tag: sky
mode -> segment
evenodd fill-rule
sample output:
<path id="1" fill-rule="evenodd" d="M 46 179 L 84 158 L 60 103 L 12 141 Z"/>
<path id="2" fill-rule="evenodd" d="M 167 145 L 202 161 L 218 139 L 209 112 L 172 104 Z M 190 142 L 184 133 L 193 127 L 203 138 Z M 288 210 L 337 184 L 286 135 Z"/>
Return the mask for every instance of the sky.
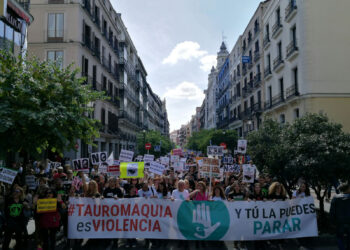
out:
<path id="1" fill-rule="evenodd" d="M 203 92 L 207 87 L 209 73 L 212 66 L 216 66 L 216 56 L 222 42 L 224 40 L 230 53 L 238 38 L 243 32 L 261 0 L 111 0 L 116 11 L 121 14 L 124 22 L 148 74 L 147 79 L 153 91 L 161 97 L 166 99 L 168 116 L 170 124 L 170 131 L 180 128 L 182 124 L 186 124 L 195 113 L 195 108 L 201 106 L 204 96 Z"/>

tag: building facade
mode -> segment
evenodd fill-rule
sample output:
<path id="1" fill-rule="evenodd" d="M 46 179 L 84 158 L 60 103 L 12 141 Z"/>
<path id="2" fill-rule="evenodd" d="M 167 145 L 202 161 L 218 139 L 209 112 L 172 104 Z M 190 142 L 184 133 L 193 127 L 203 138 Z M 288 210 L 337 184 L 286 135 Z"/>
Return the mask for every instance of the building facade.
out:
<path id="1" fill-rule="evenodd" d="M 80 1 L 76 0 L 33 0 L 31 4 L 31 12 L 35 19 L 29 30 L 28 43 L 29 53 L 43 60 L 52 60 L 65 67 L 72 63 L 81 69 L 81 76 L 86 77 L 86 84 L 91 85 L 93 89 L 105 92 L 111 99 L 94 103 L 94 118 L 100 120 L 103 126 L 100 132 L 100 136 L 94 143 L 99 146 L 93 148 L 83 142 L 78 141 L 79 147 L 78 152 L 73 154 L 71 158 L 86 157 L 90 152 L 101 151 L 113 152 L 117 158 L 121 149 L 136 150 L 136 143 L 137 133 L 143 130 L 153 129 L 152 101 L 148 102 L 149 97 L 153 101 L 152 91 L 146 79 L 147 73 L 145 69 L 129 34 L 121 18 L 121 14 L 116 12 L 108 0 L 97 0 L 93 1 L 87 0 Z"/>

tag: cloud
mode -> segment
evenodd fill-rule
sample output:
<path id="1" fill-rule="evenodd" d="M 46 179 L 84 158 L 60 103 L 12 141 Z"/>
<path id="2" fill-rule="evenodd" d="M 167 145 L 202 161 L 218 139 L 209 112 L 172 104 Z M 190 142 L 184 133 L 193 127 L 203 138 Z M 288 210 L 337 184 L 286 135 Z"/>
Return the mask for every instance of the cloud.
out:
<path id="1" fill-rule="evenodd" d="M 164 98 L 171 99 L 194 100 L 202 101 L 204 99 L 204 95 L 203 91 L 194 83 L 185 81 L 178 85 L 174 88 L 169 88 L 164 95 Z"/>
<path id="2" fill-rule="evenodd" d="M 209 72 L 213 65 L 214 66 L 215 66 L 217 61 L 216 60 L 216 55 L 207 55 L 201 58 L 200 59 L 201 66 L 200 67 L 203 71 L 208 72 Z"/>
<path id="3" fill-rule="evenodd" d="M 208 54 L 208 52 L 204 50 L 200 50 L 200 46 L 197 42 L 189 41 L 183 41 L 185 42 L 178 43 L 171 52 L 168 57 L 164 58 L 162 62 L 164 64 L 168 64 L 172 65 L 176 64 L 179 60 L 184 60 L 189 61 L 193 59 L 194 58 L 200 58 Z"/>

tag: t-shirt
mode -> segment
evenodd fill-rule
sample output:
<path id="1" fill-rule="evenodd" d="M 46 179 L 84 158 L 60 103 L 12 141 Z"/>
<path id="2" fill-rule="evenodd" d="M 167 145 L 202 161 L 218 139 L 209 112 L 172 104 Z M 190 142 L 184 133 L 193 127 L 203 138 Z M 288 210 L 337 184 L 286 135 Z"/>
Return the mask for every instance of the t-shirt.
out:
<path id="1" fill-rule="evenodd" d="M 202 194 L 204 193 L 199 192 L 195 194 L 193 198 L 193 200 L 198 201 L 207 201 L 208 199 L 208 197 L 206 193 Z"/>
<path id="2" fill-rule="evenodd" d="M 244 193 L 240 192 L 239 193 L 231 192 L 228 194 L 228 198 L 232 199 L 236 201 L 240 201 L 244 200 L 245 196 Z"/>
<path id="3" fill-rule="evenodd" d="M 223 198 L 215 196 L 211 198 L 213 199 L 211 200 L 216 201 L 222 201 L 223 199 Z"/>
<path id="4" fill-rule="evenodd" d="M 106 198 L 113 198 L 117 195 L 118 198 L 122 198 L 124 197 L 123 193 L 121 189 L 116 187 L 117 188 L 110 189 L 112 188 L 108 187 L 104 190 L 103 195 Z"/>
<path id="5" fill-rule="evenodd" d="M 189 194 L 188 190 L 185 189 L 183 192 L 181 192 L 177 189 L 175 189 L 172 193 L 172 197 L 177 200 L 187 200 L 189 196 Z"/>
<path id="6" fill-rule="evenodd" d="M 304 198 L 306 196 L 305 193 L 306 192 L 298 193 L 297 194 L 297 190 L 294 190 L 292 196 L 292 197 L 297 198 Z"/>
<path id="7" fill-rule="evenodd" d="M 138 190 L 138 196 L 141 197 L 148 198 L 152 196 L 157 196 L 158 194 L 156 190 L 155 191 L 153 187 L 149 187 L 147 191 L 141 190 L 143 189 Z"/>

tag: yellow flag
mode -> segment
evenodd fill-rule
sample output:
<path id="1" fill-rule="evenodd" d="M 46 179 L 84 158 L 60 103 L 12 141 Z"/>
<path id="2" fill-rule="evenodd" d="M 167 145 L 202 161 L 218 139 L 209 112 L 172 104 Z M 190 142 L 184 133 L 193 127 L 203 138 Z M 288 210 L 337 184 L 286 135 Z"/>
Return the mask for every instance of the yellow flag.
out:
<path id="1" fill-rule="evenodd" d="M 120 163 L 120 178 L 143 178 L 144 176 L 144 162 L 124 162 Z"/>

